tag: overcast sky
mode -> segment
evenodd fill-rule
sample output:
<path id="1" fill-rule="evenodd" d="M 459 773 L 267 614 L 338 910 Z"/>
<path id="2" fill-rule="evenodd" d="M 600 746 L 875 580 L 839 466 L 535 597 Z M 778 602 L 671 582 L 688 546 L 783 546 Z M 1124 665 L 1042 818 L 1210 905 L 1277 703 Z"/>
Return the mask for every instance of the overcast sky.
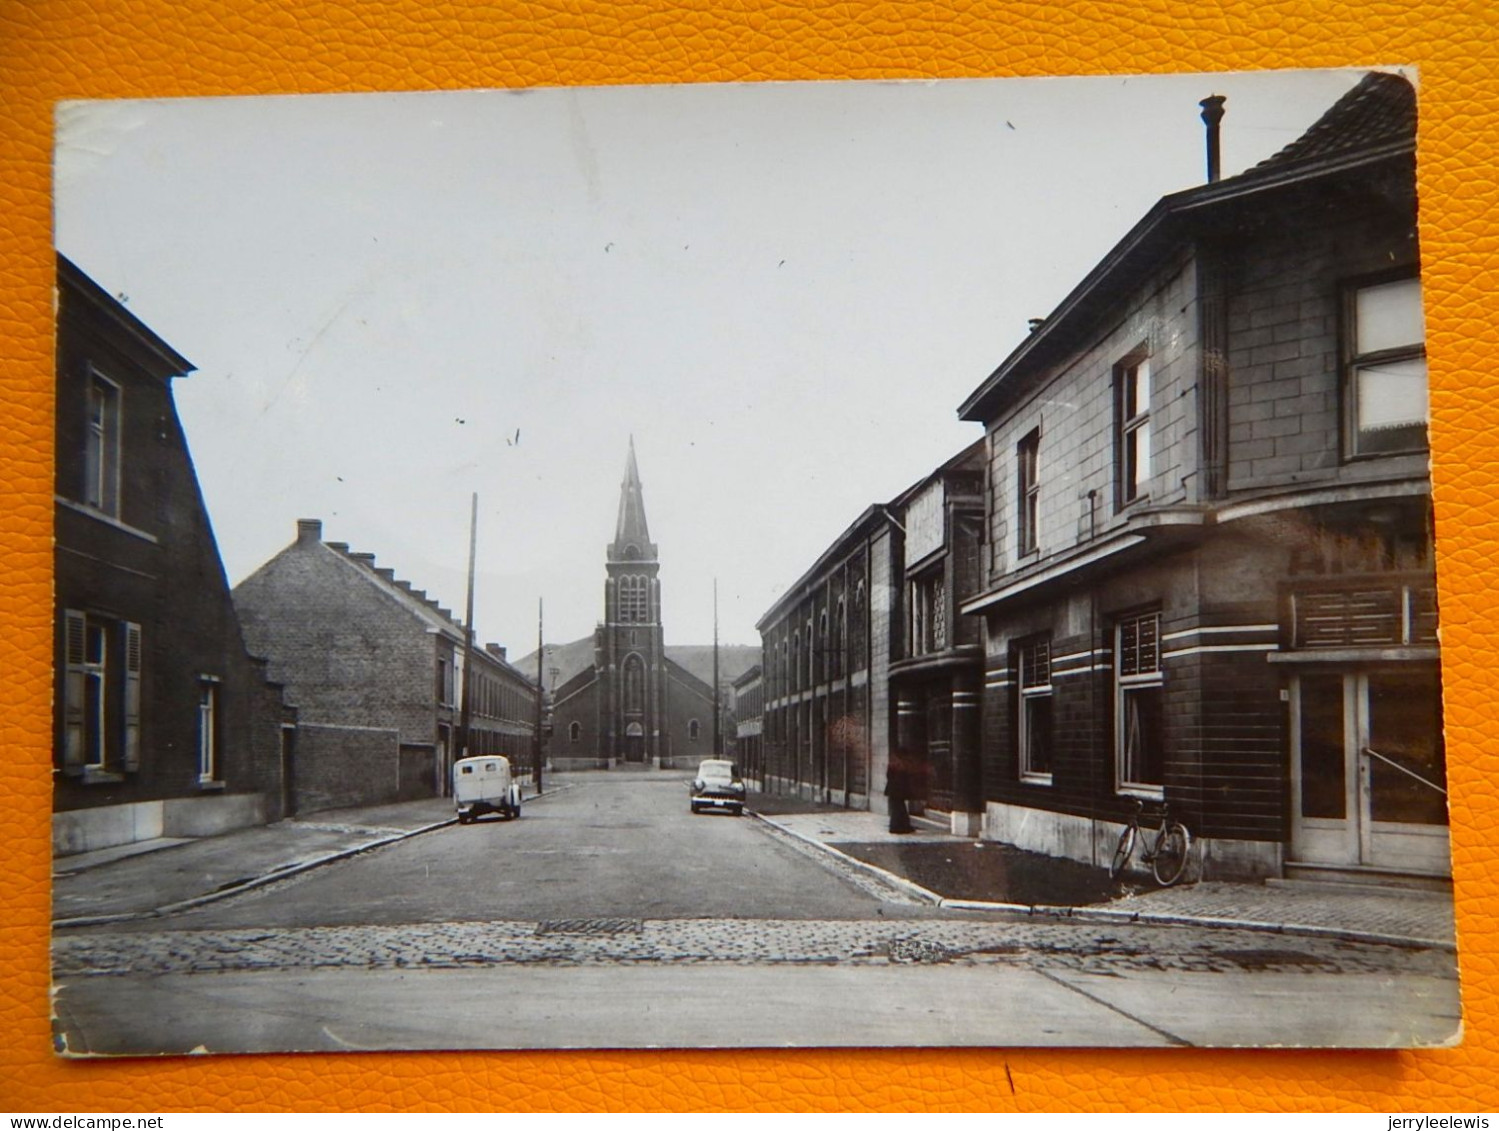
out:
<path id="1" fill-rule="evenodd" d="M 462 615 L 471 493 L 480 495 L 476 632 L 521 654 L 535 646 L 537 598 L 545 598 L 549 642 L 586 636 L 602 613 L 604 547 L 611 539 L 629 437 L 634 436 L 652 536 L 659 545 L 667 643 L 710 642 L 716 576 L 722 641 L 758 644 L 755 621 L 869 503 L 887 500 L 982 434 L 954 409 L 1160 196 L 1203 181 L 1202 97 L 1224 93 L 1223 174 L 1231 176 L 1289 143 L 1359 78 L 1356 71 L 1122 78 L 724 85 L 70 103 L 58 108 L 57 247 L 199 368 L 174 389 L 228 576 L 235 584 L 293 540 L 296 518 L 321 517 L 326 538 L 369 552 Z"/>

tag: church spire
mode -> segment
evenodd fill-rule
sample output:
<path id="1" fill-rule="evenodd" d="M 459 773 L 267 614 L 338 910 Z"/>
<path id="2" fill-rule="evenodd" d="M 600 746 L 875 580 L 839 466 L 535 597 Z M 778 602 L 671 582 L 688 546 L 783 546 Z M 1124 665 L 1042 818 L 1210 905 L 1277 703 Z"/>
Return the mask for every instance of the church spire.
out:
<path id="1" fill-rule="evenodd" d="M 656 560 L 656 547 L 650 541 L 643 500 L 643 494 L 632 437 L 631 435 L 625 472 L 622 483 L 615 537 L 609 551 L 612 560 Z"/>

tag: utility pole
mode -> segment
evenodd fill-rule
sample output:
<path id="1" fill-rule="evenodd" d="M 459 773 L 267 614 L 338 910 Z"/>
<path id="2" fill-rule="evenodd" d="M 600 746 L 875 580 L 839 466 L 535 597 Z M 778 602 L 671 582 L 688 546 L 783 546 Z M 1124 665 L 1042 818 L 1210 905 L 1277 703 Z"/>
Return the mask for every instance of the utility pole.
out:
<path id="1" fill-rule="evenodd" d="M 714 634 L 713 639 L 713 699 L 714 719 L 713 750 L 715 758 L 723 758 L 723 749 L 721 728 L 722 714 L 720 694 L 719 644 L 717 579 L 715 577 L 713 585 Z"/>
<path id="2" fill-rule="evenodd" d="M 533 786 L 538 793 L 543 789 L 543 698 L 544 694 L 543 673 L 544 654 L 543 635 L 543 601 L 538 597 L 538 628 L 534 739 L 533 740 Z"/>
<path id="3" fill-rule="evenodd" d="M 471 522 L 465 619 L 465 643 L 458 746 L 458 758 L 466 757 L 470 751 L 471 697 L 474 632 L 473 628 L 476 548 L 477 510 L 477 492 L 472 494 L 471 511 Z"/>

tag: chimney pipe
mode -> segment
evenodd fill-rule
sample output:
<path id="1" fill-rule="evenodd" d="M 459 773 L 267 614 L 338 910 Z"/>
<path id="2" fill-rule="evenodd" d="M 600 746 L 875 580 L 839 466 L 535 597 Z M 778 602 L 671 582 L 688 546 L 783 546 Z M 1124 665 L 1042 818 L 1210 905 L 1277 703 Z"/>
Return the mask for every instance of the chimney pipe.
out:
<path id="1" fill-rule="evenodd" d="M 322 537 L 322 524 L 320 519 L 298 519 L 297 524 L 297 545 L 304 546 L 320 544 Z"/>
<path id="2" fill-rule="evenodd" d="M 1202 109 L 1201 118 L 1206 126 L 1207 184 L 1216 183 L 1220 178 L 1220 124 L 1224 114 L 1225 96 L 1213 95 L 1202 100 L 1199 104 Z"/>

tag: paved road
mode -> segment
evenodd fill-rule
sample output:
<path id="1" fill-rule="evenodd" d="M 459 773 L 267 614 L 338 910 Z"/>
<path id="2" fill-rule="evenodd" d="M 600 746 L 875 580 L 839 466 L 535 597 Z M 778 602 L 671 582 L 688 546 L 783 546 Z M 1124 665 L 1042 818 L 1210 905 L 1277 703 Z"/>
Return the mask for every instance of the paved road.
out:
<path id="1" fill-rule="evenodd" d="M 932 914 L 931 910 L 875 885 L 855 870 L 830 871 L 819 853 L 746 817 L 689 813 L 686 777 L 681 775 L 605 774 L 526 804 L 518 821 L 484 818 L 468 826 L 453 825 L 206 907 L 117 929 L 158 930 L 164 925 L 202 929 L 232 926 L 275 928 L 510 920 L 527 921 L 618 917 L 653 918 L 829 919 Z"/>
<path id="2" fill-rule="evenodd" d="M 685 783 L 662 775 L 585 777 L 575 788 L 529 804 L 520 820 L 441 829 L 199 910 L 137 923 L 58 932 L 53 949 L 59 1038 L 74 1053 L 133 1054 L 163 1051 L 399 1048 L 837 1045 L 1263 1044 L 1377 1046 L 1441 1043 L 1455 1033 L 1460 1006 L 1450 953 L 1220 930 L 1092 924 L 945 911 L 920 904 L 751 819 L 688 813 Z"/>

